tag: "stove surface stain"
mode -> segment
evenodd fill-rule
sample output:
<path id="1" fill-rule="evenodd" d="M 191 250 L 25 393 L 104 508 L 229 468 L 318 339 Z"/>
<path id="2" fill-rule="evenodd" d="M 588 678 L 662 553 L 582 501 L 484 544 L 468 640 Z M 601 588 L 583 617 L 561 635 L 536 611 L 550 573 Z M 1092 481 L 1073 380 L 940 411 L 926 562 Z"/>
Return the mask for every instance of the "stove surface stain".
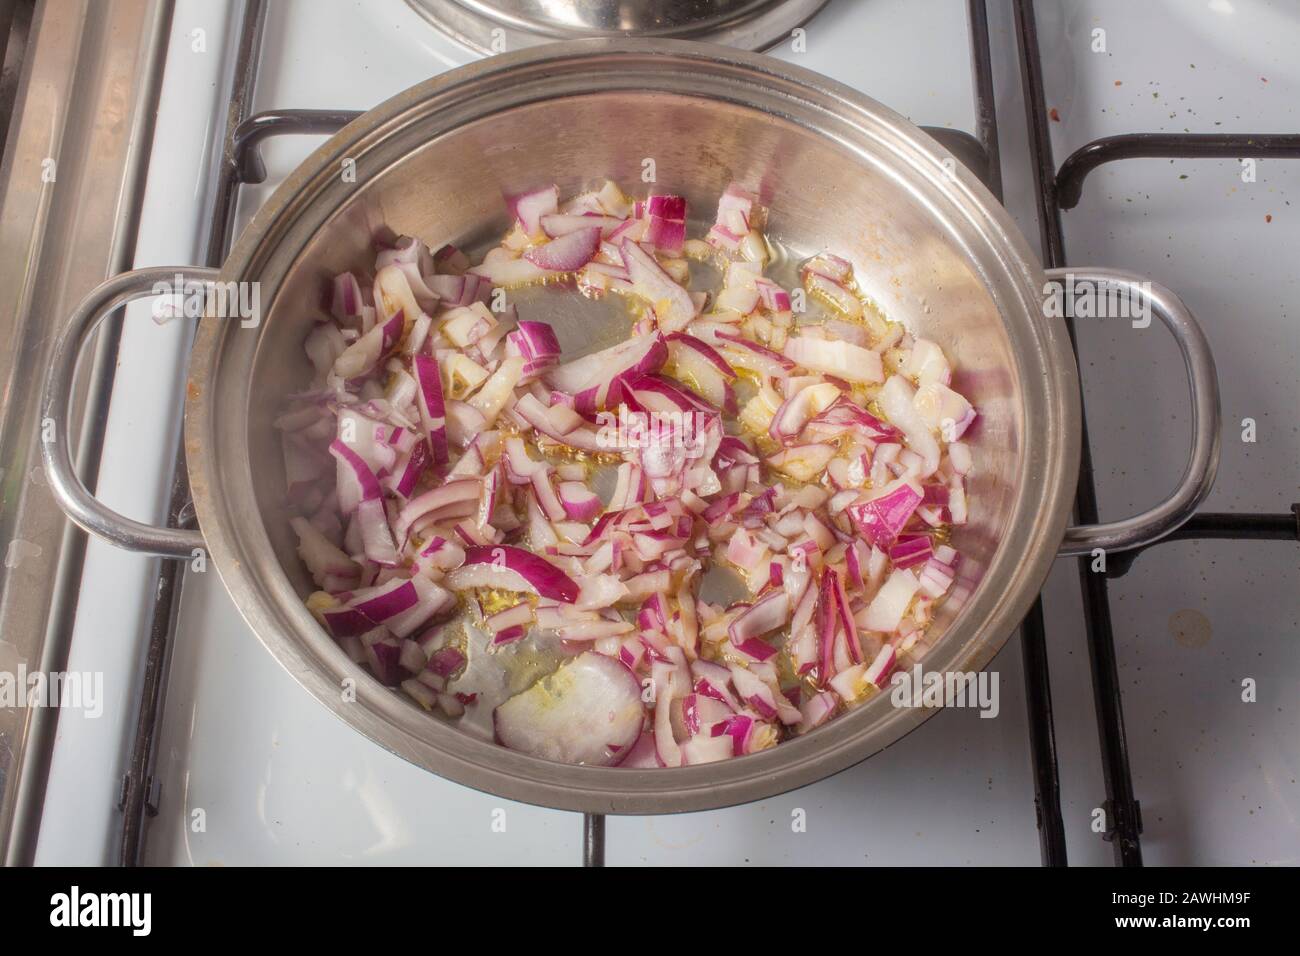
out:
<path id="1" fill-rule="evenodd" d="M 1206 615 L 1196 609 L 1182 609 L 1171 615 L 1168 623 L 1169 629 L 1176 643 L 1183 647 L 1192 648 L 1203 648 L 1211 641 L 1212 631 L 1210 622 Z"/>

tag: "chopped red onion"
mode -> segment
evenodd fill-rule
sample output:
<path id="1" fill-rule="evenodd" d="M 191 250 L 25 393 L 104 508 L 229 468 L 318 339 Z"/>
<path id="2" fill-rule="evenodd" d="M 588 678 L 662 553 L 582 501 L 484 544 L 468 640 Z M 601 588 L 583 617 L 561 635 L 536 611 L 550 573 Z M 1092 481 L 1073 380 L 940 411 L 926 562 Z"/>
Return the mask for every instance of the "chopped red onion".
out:
<path id="1" fill-rule="evenodd" d="M 530 236 L 535 236 L 541 233 L 541 218 L 556 213 L 558 206 L 558 187 L 553 185 L 515 195 L 507 198 L 507 204 L 512 214 L 522 227 L 525 233 Z"/>
<path id="2" fill-rule="evenodd" d="M 543 558 L 517 547 L 501 545 L 492 547 L 478 546 L 466 549 L 465 563 L 447 576 L 447 583 L 457 590 L 484 588 L 534 593 L 547 598 L 572 603 L 578 599 L 579 586 L 558 568 Z"/>
<path id="3" fill-rule="evenodd" d="M 765 213 L 746 189 L 728 186 L 704 243 L 686 239 L 686 201 L 656 193 L 637 203 L 609 182 L 560 204 L 557 187 L 531 190 L 508 201 L 516 225 L 476 266 L 452 245 L 433 253 L 411 236 L 383 243 L 367 287 L 356 270 L 336 275 L 325 295 L 329 314 L 303 341 L 315 378 L 276 419 L 300 556 L 319 589 L 308 604 L 350 657 L 427 709 L 457 720 L 477 698 L 454 688 L 467 663 L 444 615 L 482 589 L 536 595 L 482 618 L 493 649 L 522 641 L 533 628 L 574 658 L 493 713 L 499 741 L 525 753 L 573 762 L 646 768 L 700 764 L 753 752 L 811 730 L 886 684 L 901 655 L 919 655 L 937 603 L 953 590 L 960 556 L 938 533 L 967 522 L 975 410 L 952 386 L 952 370 L 940 346 L 885 320 L 859 296 L 849 261 L 825 252 L 801 266 L 802 286 L 837 316 L 795 320 L 791 293 L 762 273 L 773 252 L 762 233 Z M 567 277 L 586 295 L 634 295 L 639 313 L 625 342 L 566 362 L 551 326 L 529 319 L 525 297 L 501 311 L 493 291 Z M 718 560 L 746 576 L 755 596 L 725 609 L 697 598 L 703 572 Z M 725 280 L 711 298 L 687 269 L 686 256 L 718 264 Z M 782 688 L 777 675 L 793 671 L 800 682 Z M 642 679 L 654 686 L 654 701 L 641 700 Z"/>
<path id="4" fill-rule="evenodd" d="M 571 272 L 579 269 L 592 259 L 600 243 L 601 231 L 599 227 L 594 226 L 574 231 L 553 239 L 543 245 L 532 247 L 524 253 L 525 258 L 541 268 L 549 271 L 562 272 Z"/>

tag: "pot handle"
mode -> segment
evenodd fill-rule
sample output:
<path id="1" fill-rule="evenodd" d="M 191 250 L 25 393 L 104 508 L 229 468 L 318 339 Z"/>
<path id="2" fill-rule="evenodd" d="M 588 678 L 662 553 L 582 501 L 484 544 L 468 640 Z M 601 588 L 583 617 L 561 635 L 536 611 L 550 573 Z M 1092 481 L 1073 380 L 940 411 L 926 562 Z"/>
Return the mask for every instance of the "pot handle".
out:
<path id="1" fill-rule="evenodd" d="M 1220 447 L 1220 406 L 1218 381 L 1211 350 L 1203 332 L 1188 308 L 1173 292 L 1136 274 L 1121 270 L 1060 268 L 1046 271 L 1049 280 L 1065 281 L 1068 276 L 1127 291 L 1132 301 L 1143 301 L 1172 333 L 1184 358 L 1191 394 L 1192 443 L 1188 462 L 1178 486 L 1164 501 L 1137 515 L 1115 522 L 1067 527 L 1058 555 L 1079 557 L 1097 550 L 1122 551 L 1149 545 L 1173 531 L 1186 521 L 1211 490 L 1218 465 Z"/>
<path id="2" fill-rule="evenodd" d="M 69 447 L 69 408 L 78 359 L 86 341 L 102 319 L 130 301 L 158 293 L 160 285 L 172 290 L 177 273 L 206 284 L 215 280 L 219 274 L 215 269 L 199 267 L 153 267 L 120 273 L 99 284 L 78 304 L 56 345 L 44 387 L 44 426 L 53 432 L 41 443 L 46 478 L 57 502 L 66 515 L 82 529 L 127 550 L 166 557 L 189 558 L 205 547 L 201 531 L 151 526 L 120 515 L 99 501 L 86 487 L 74 468 Z"/>

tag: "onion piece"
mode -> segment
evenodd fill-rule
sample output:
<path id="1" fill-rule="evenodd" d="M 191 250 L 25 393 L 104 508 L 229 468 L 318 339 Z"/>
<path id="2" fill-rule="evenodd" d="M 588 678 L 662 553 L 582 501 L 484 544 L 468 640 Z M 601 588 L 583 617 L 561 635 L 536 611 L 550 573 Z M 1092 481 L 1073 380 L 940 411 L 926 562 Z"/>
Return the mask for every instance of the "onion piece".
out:
<path id="1" fill-rule="evenodd" d="M 922 457 L 923 463 L 918 478 L 924 478 L 935 472 L 940 464 L 940 451 L 938 443 L 928 425 L 914 406 L 915 391 L 909 383 L 899 375 L 893 375 L 885 383 L 877 397 L 881 409 L 892 424 L 901 430 L 910 448 Z"/>
<path id="2" fill-rule="evenodd" d="M 522 375 L 523 369 L 523 359 L 516 356 L 504 358 L 497 369 L 488 380 L 467 403 L 482 416 L 484 427 L 490 427 L 502 409 L 512 397 L 513 390 Z"/>
<path id="3" fill-rule="evenodd" d="M 457 591 L 473 588 L 489 588 L 538 594 L 543 597 L 571 604 L 578 600 L 579 586 L 558 568 L 541 557 L 518 547 L 499 545 L 495 546 L 478 546 L 467 548 L 465 560 L 461 567 L 447 575 L 447 583 Z"/>
<path id="4" fill-rule="evenodd" d="M 437 584 L 423 577 L 416 576 L 410 579 L 410 583 L 416 591 L 417 599 L 413 605 L 390 618 L 385 623 L 388 629 L 398 638 L 405 638 L 429 623 L 431 619 L 451 609 L 455 603 L 455 597 Z"/>
<path id="5" fill-rule="evenodd" d="M 382 498 L 375 497 L 361 501 L 357 508 L 356 517 L 366 558 L 383 567 L 396 567 L 399 563 L 397 549 Z"/>
<path id="6" fill-rule="evenodd" d="M 639 681 L 625 666 L 605 656 L 588 651 L 561 666 L 558 670 L 498 706 L 492 714 L 496 739 L 507 748 L 545 759 L 574 764 L 609 766 L 619 763 L 640 737 L 644 723 Z"/>
<path id="7" fill-rule="evenodd" d="M 875 497 L 846 508 L 845 512 L 857 531 L 873 545 L 887 547 L 895 541 L 923 499 L 923 492 L 912 482 L 906 478 L 898 480 L 885 488 Z"/>
<path id="8" fill-rule="evenodd" d="M 373 287 L 375 305 L 383 325 L 398 313 L 403 313 L 408 321 L 412 321 L 424 310 L 413 289 L 407 271 L 402 265 L 377 263 L 377 269 Z M 436 299 L 424 285 L 416 271 L 414 278 L 425 294 L 424 306 L 431 308 Z"/>
<path id="9" fill-rule="evenodd" d="M 655 311 L 656 321 L 660 329 L 665 332 L 681 331 L 695 317 L 697 310 L 688 292 L 668 275 L 651 255 L 630 239 L 624 239 L 620 248 L 625 264 L 628 269 L 634 291 L 651 304 Z"/>
<path id="10" fill-rule="evenodd" d="M 558 490 L 559 499 L 567 516 L 575 521 L 588 522 L 597 516 L 603 507 L 599 497 L 582 482 L 576 481 L 567 481 L 560 483 Z"/>
<path id="11" fill-rule="evenodd" d="M 507 197 L 507 205 L 511 213 L 527 235 L 533 237 L 540 235 L 542 230 L 541 223 L 542 217 L 556 213 L 558 209 L 558 186 L 552 185 Z"/>
<path id="12" fill-rule="evenodd" d="M 665 252 L 680 253 L 685 239 L 686 229 L 686 213 L 687 205 L 684 197 L 671 195 L 652 195 L 647 198 L 644 209 L 646 224 L 644 241 Z"/>
<path id="13" fill-rule="evenodd" d="M 525 258 L 498 257 L 474 267 L 470 270 L 471 274 L 480 276 L 493 285 L 505 288 L 511 288 L 534 284 L 546 281 L 559 273 L 543 268 Z"/>
<path id="14" fill-rule="evenodd" d="M 932 554 L 931 538 L 927 535 L 911 535 L 900 537 L 890 548 L 888 553 L 894 568 L 907 568 L 927 562 Z"/>
<path id="15" fill-rule="evenodd" d="M 659 372 L 668 358 L 668 351 L 662 336 L 656 334 L 630 339 L 607 349 L 583 357 L 552 369 L 543 376 L 546 382 L 554 388 L 578 397 L 589 394 L 587 403 L 590 411 L 605 407 L 605 401 L 613 384 L 621 381 L 625 375 L 641 375 Z M 613 400 L 618 401 L 617 393 Z"/>
<path id="16" fill-rule="evenodd" d="M 530 382 L 543 372 L 556 364 L 561 353 L 561 348 L 552 328 L 545 323 L 530 321 L 520 321 L 515 329 L 506 335 L 507 355 L 517 355 L 524 359 L 520 385 Z"/>
<path id="17" fill-rule="evenodd" d="M 810 424 L 817 430 L 824 430 L 830 433 L 853 429 L 863 437 L 879 441 L 888 441 L 901 437 L 901 432 L 889 424 L 878 419 L 847 396 L 843 396 L 836 402 L 813 418 Z"/>
<path id="18" fill-rule="evenodd" d="M 394 530 L 399 541 L 405 541 L 414 525 L 421 520 L 443 521 L 472 514 L 477 507 L 482 492 L 483 480 L 478 478 L 468 478 L 448 482 L 410 500 L 399 512 L 394 525 Z"/>
<path id="19" fill-rule="evenodd" d="M 932 341 L 924 339 L 916 339 L 904 367 L 904 371 L 919 382 L 922 386 L 933 383 L 948 385 L 951 381 L 951 370 L 949 364 L 940 347 Z"/>
<path id="20" fill-rule="evenodd" d="M 336 637 L 363 634 L 415 607 L 420 603 L 421 594 L 414 579 L 407 579 L 399 577 L 377 586 L 353 592 L 346 604 L 321 612 L 327 626 Z"/>
<path id="21" fill-rule="evenodd" d="M 338 460 L 338 470 L 337 483 L 340 507 L 345 514 L 350 513 L 363 501 L 380 499 L 381 489 L 374 473 L 366 462 L 343 441 L 336 439 L 329 445 L 329 452 Z"/>
<path id="22" fill-rule="evenodd" d="M 547 408 L 531 394 L 524 394 L 518 400 L 513 410 L 515 414 L 542 435 L 572 447 L 588 451 L 609 450 L 612 445 L 602 434 L 587 426 L 583 419 L 564 406 L 557 405 Z"/>
<path id="23" fill-rule="evenodd" d="M 733 620 L 728 629 L 728 636 L 732 644 L 743 652 L 764 660 L 772 655 L 761 656 L 744 649 L 744 645 L 773 631 L 784 626 L 789 619 L 791 611 L 790 599 L 784 590 L 774 590 L 767 593 Z"/>
<path id="24" fill-rule="evenodd" d="M 973 455 L 969 445 L 954 441 L 948 445 L 947 451 L 953 471 L 962 476 L 969 475 L 973 468 Z"/>
<path id="25" fill-rule="evenodd" d="M 835 454 L 835 448 L 822 444 L 793 445 L 767 458 L 767 462 L 772 468 L 790 475 L 801 481 L 813 481 L 821 475 Z"/>
<path id="26" fill-rule="evenodd" d="M 404 312 L 400 309 L 386 320 L 377 324 L 345 349 L 334 362 L 333 373 L 346 382 L 366 376 L 379 366 L 389 356 L 399 343 L 405 324 Z"/>
<path id="27" fill-rule="evenodd" d="M 846 381 L 868 384 L 878 383 L 884 380 L 882 361 L 879 353 L 847 342 L 814 338 L 804 335 L 787 339 L 783 353 L 798 366 L 837 377 Z"/>
<path id="28" fill-rule="evenodd" d="M 795 369 L 796 365 L 790 358 L 749 339 L 732 333 L 718 332 L 716 336 L 719 340 L 737 348 L 727 351 L 730 364 L 779 377 L 783 377 Z"/>
<path id="29" fill-rule="evenodd" d="M 557 213 L 540 216 L 540 226 L 545 234 L 553 238 L 564 236 L 578 231 L 596 227 L 599 231 L 600 238 L 608 238 L 613 231 L 624 223 L 619 217 L 585 214 L 569 214 Z"/>
<path id="30" fill-rule="evenodd" d="M 590 261 L 599 246 L 601 235 L 600 227 L 594 226 L 585 229 L 580 229 L 550 240 L 543 245 L 530 248 L 523 254 L 525 258 L 541 268 L 549 271 L 562 272 L 574 272 Z"/>
<path id="31" fill-rule="evenodd" d="M 330 311 L 335 318 L 346 324 L 350 324 L 361 316 L 364 303 L 359 282 L 353 273 L 346 272 L 336 276 L 333 281 Z"/>
<path id="32" fill-rule="evenodd" d="M 862 318 L 864 314 L 862 302 L 849 288 L 837 281 L 815 273 L 809 272 L 804 275 L 804 284 L 807 291 L 850 319 L 855 320 Z"/>
<path id="33" fill-rule="evenodd" d="M 890 633 L 897 629 L 909 604 L 919 587 L 919 582 L 912 570 L 900 569 L 893 572 L 867 608 L 864 619 L 864 626 L 867 630 Z"/>
<path id="34" fill-rule="evenodd" d="M 865 679 L 881 690 L 885 687 L 889 677 L 896 663 L 896 650 L 891 644 L 885 644 L 863 674 Z"/>
<path id="35" fill-rule="evenodd" d="M 804 734 L 826 722 L 834 713 L 838 705 L 835 695 L 824 690 L 810 698 L 800 706 L 801 718 L 795 730 L 797 734 Z"/>
<path id="36" fill-rule="evenodd" d="M 716 408 L 730 414 L 735 414 L 736 408 L 735 396 L 729 384 L 736 379 L 736 373 L 715 349 L 696 337 L 683 333 L 673 333 L 665 338 L 674 370 L 699 388 L 703 398 Z"/>
<path id="37" fill-rule="evenodd" d="M 298 552 L 319 587 L 329 578 L 351 578 L 360 574 L 362 568 L 336 546 L 307 519 L 295 516 L 290 523 L 299 540 Z"/>
<path id="38" fill-rule="evenodd" d="M 921 385 L 915 392 L 913 404 L 922 421 L 931 428 L 939 430 L 945 441 L 952 442 L 959 440 L 975 420 L 976 414 L 972 406 L 965 398 L 939 381 L 932 381 Z"/>
<path id="39" fill-rule="evenodd" d="M 446 415 L 440 372 L 436 359 L 429 356 L 417 355 L 411 360 L 418 387 L 417 396 L 417 406 L 434 462 L 438 464 L 445 464 L 449 460 Z"/>
<path id="40" fill-rule="evenodd" d="M 799 434 L 810 419 L 827 409 L 840 399 L 842 393 L 838 387 L 831 383 L 824 382 L 803 388 L 790 397 L 778 408 L 769 427 L 769 434 L 775 440 L 783 444 L 790 444 Z"/>

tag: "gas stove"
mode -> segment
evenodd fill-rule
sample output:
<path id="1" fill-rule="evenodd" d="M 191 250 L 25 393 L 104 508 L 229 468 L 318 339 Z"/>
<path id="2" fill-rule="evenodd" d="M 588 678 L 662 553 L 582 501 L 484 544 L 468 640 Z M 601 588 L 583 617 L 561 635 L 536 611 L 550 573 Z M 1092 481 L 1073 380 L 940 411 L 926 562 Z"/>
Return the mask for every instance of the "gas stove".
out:
<path id="1" fill-rule="evenodd" d="M 997 720 L 949 708 L 876 757 L 823 782 L 756 804 L 680 816 L 602 818 L 526 806 L 458 786 L 401 761 L 332 718 L 261 648 L 212 570 L 133 556 L 91 539 L 75 590 L 65 670 L 105 674 L 103 716 L 61 713 L 40 796 L 18 820 L 37 863 L 258 864 L 1123 864 L 1294 863 L 1300 858 L 1294 584 L 1297 570 L 1297 352 L 1290 257 L 1300 225 L 1289 199 L 1300 173 L 1295 48 L 1300 28 L 1284 7 L 1253 0 L 1176 3 L 851 0 L 764 2 L 551 3 L 474 0 L 176 2 L 159 40 L 165 61 L 134 243 L 134 264 L 219 262 L 239 229 L 328 131 L 406 87 L 485 55 L 566 36 L 641 33 L 730 42 L 815 70 L 881 101 L 939 136 L 997 192 L 1050 265 L 1115 266 L 1146 274 L 1177 291 L 1198 316 L 1214 348 L 1223 395 L 1222 460 L 1215 492 L 1188 526 L 1129 561 L 1116 556 L 1104 573 L 1059 559 L 1036 608 L 990 666 L 1000 689 Z M 1177 482 L 1189 436 L 1186 389 L 1176 347 L 1154 326 L 1142 336 L 1080 321 L 1074 329 L 1089 428 L 1078 518 L 1116 518 L 1148 507 Z M 97 418 L 98 495 L 125 514 L 183 524 L 189 519 L 185 480 L 174 480 L 188 328 L 154 321 L 146 303 L 130 307 L 115 348 L 116 372 Z"/>

